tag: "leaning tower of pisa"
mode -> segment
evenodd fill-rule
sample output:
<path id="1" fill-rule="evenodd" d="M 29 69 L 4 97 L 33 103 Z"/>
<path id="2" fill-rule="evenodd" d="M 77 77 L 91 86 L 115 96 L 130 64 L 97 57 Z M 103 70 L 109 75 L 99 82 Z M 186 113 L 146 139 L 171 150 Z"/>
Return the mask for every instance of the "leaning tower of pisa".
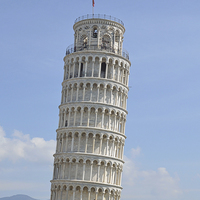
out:
<path id="1" fill-rule="evenodd" d="M 123 35 L 125 31 L 124 25 L 122 21 L 116 18 L 105 15 L 88 15 L 77 18 L 73 27 L 74 31 L 74 44 L 68 47 L 64 59 L 64 76 L 62 84 L 62 92 L 61 103 L 59 107 L 59 123 L 57 131 L 57 143 L 56 152 L 54 155 L 54 167 L 53 178 L 51 181 L 51 200 L 120 200 L 121 192 L 121 180 L 123 168 L 123 154 L 125 139 L 125 127 L 127 111 L 126 108 L 128 93 L 128 82 L 130 66 L 129 55 L 122 47 L 123 41 Z"/>

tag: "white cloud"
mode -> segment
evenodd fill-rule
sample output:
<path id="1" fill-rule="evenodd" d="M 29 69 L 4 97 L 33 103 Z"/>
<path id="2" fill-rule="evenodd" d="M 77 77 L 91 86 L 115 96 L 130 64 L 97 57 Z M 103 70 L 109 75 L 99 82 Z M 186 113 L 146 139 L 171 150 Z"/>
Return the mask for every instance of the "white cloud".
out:
<path id="1" fill-rule="evenodd" d="M 132 148 L 131 151 L 131 156 L 134 157 L 139 156 L 141 152 L 141 148 L 139 147 L 135 148 L 137 149 Z"/>
<path id="2" fill-rule="evenodd" d="M 47 163 L 52 164 L 53 159 L 53 155 L 55 152 L 55 148 L 56 142 L 53 140 L 46 141 L 42 138 L 36 137 L 31 139 L 29 135 L 27 133 L 26 135 L 19 131 L 15 130 L 12 136 L 12 138 L 7 138 L 5 133 L 2 127 L 0 125 L 0 162 L 4 160 L 4 159 L 8 159 L 14 161 L 18 161 L 16 160 L 22 159 L 33 162 Z"/>
<path id="3" fill-rule="evenodd" d="M 55 152 L 55 147 L 56 143 L 54 140 L 46 141 L 42 138 L 34 137 L 36 138 L 30 138 L 30 136 L 22 133 L 22 132 L 15 130 L 11 138 L 7 138 L 3 129 L 0 125 L 0 162 L 2 163 L 0 177 L 0 191 L 4 193 L 6 197 L 7 192 L 14 191 L 19 191 L 23 193 L 31 192 L 29 194 L 33 196 L 35 191 L 39 192 L 43 195 L 49 195 L 49 181 L 52 176 L 53 153 Z M 126 200 L 177 200 L 182 192 L 179 187 L 179 178 L 175 175 L 173 178 L 166 169 L 165 167 L 160 167 L 156 170 L 141 170 L 134 161 L 135 157 L 140 155 L 141 151 L 140 146 L 135 149 L 131 149 L 131 158 L 124 156 L 125 163 L 123 173 L 123 181 L 122 186 L 124 187 L 121 199 Z M 26 161 L 26 165 L 21 162 L 16 162 L 6 168 L 6 163 L 17 161 L 22 159 Z M 48 184 L 42 189 L 46 188 L 45 192 L 39 191 L 37 185 L 41 184 Z M 36 163 L 35 167 L 30 166 L 32 162 Z M 14 190 L 9 186 L 13 186 L 17 185 Z M 42 162 L 43 166 L 37 164 Z M 52 168 L 48 168 L 50 164 Z"/>
<path id="4" fill-rule="evenodd" d="M 156 171 L 152 170 L 140 170 L 134 162 L 133 158 L 131 159 L 125 156 L 124 158 L 125 162 L 123 173 L 123 180 L 122 185 L 124 189 L 123 188 L 122 195 L 122 199 L 127 200 L 147 200 L 145 199 L 152 200 L 168 200 L 168 199 L 172 200 L 179 199 L 179 198 L 182 193 L 181 189 L 179 187 L 179 179 L 177 175 L 176 174 L 173 178 L 164 167 L 159 167 Z M 131 152 L 132 152 L 134 156 L 139 154 L 141 150 L 139 147 L 136 149 L 132 149 Z"/>

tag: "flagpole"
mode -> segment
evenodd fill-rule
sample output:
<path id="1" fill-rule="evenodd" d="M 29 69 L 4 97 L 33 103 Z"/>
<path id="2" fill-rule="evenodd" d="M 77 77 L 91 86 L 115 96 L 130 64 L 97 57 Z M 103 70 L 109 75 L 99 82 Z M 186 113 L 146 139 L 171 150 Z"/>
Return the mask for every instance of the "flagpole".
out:
<path id="1" fill-rule="evenodd" d="M 92 13 L 94 16 L 94 4 L 95 4 L 94 0 L 92 0 Z"/>

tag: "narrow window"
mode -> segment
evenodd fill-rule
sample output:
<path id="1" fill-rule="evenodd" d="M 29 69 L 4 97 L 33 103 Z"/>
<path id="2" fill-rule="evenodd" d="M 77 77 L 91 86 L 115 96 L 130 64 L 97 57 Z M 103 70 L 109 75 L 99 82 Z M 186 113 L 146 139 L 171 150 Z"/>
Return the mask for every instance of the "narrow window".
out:
<path id="1" fill-rule="evenodd" d="M 97 28 L 94 28 L 93 31 L 93 38 L 97 38 L 98 31 Z"/>
<path id="2" fill-rule="evenodd" d="M 69 126 L 68 125 L 68 121 L 66 119 L 65 123 L 65 127 Z"/>
<path id="3" fill-rule="evenodd" d="M 102 62 L 101 67 L 101 78 L 105 78 L 106 68 L 106 63 L 104 62 Z"/>
<path id="4" fill-rule="evenodd" d="M 83 77 L 83 63 L 81 63 L 80 73 L 80 77 Z"/>

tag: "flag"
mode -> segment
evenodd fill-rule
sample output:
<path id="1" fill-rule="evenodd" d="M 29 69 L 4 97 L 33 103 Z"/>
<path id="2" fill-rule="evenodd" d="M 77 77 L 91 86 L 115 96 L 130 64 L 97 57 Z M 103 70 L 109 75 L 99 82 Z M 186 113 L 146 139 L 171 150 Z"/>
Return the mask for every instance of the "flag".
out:
<path id="1" fill-rule="evenodd" d="M 94 0 L 92 0 L 92 2 L 93 8 L 95 3 Z"/>

